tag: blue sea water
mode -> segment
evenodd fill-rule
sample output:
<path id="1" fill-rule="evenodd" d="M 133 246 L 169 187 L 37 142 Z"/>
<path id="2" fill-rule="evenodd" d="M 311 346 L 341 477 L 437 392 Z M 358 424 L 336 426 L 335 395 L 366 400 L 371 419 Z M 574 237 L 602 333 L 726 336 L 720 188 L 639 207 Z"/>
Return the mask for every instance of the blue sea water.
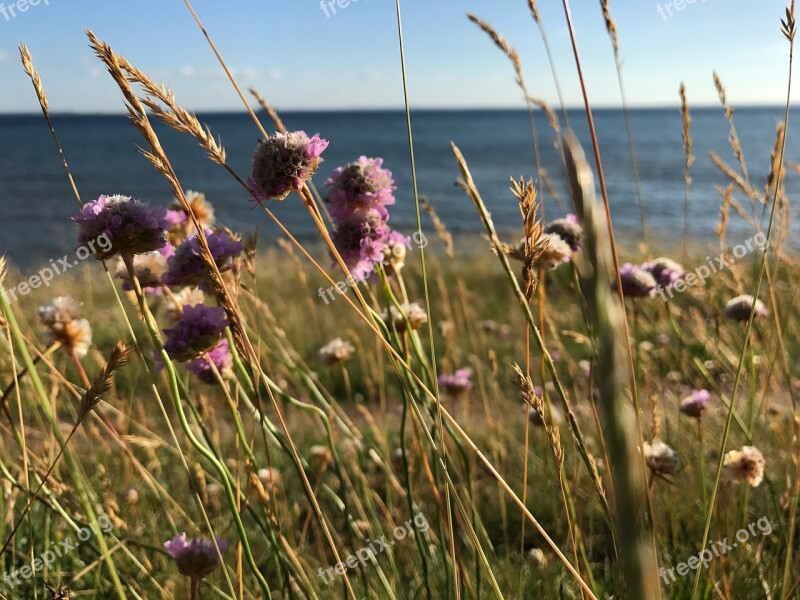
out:
<path id="1" fill-rule="evenodd" d="M 519 211 L 508 189 L 509 177 L 536 177 L 534 150 L 527 112 L 511 110 L 417 111 L 412 116 L 419 191 L 430 199 L 449 228 L 457 233 L 482 230 L 470 201 L 454 184 L 459 174 L 449 143 L 453 140 L 463 151 L 477 184 L 500 230 L 519 228 Z M 5 152 L 0 153 L 0 251 L 21 267 L 29 268 L 74 250 L 74 226 L 68 219 L 78 208 L 46 124 L 39 115 L 13 116 L 0 116 L 0 137 Z M 125 193 L 153 203 L 171 203 L 170 187 L 140 154 L 145 142 L 124 116 L 56 116 L 53 121 L 83 199 L 90 200 L 101 194 Z M 320 190 L 333 169 L 362 155 L 383 157 L 397 180 L 397 205 L 391 210 L 391 226 L 410 233 L 415 222 L 405 115 L 400 111 L 290 112 L 282 115 L 289 128 L 317 132 L 331 142 L 315 180 Z M 663 238 L 679 240 L 683 232 L 684 181 L 680 115 L 676 109 L 639 109 L 631 113 L 648 225 Z M 251 231 L 258 228 L 261 240 L 272 240 L 279 234 L 260 209 L 254 209 L 242 189 L 225 171 L 207 160 L 202 149 L 191 139 L 159 125 L 159 134 L 184 188 L 203 191 L 216 207 L 218 218 L 234 230 Z M 716 187 L 729 184 L 707 156 L 713 149 L 732 165 L 736 164 L 728 143 L 728 127 L 721 109 L 702 108 L 693 110 L 692 135 L 696 157 L 690 203 L 689 234 L 700 241 L 712 239 L 721 201 Z M 633 238 L 641 229 L 623 112 L 609 109 L 594 112 L 615 227 Z M 755 189 L 763 189 L 782 108 L 742 108 L 734 115 Z M 246 179 L 251 155 L 260 135 L 247 114 L 199 114 L 226 148 L 231 166 Z M 548 219 L 571 212 L 561 167 L 546 120 L 537 118 L 542 161 L 565 201 L 559 206 L 545 193 Z M 273 208 L 286 227 L 303 239 L 315 235 L 308 215 L 295 197 Z M 569 118 L 581 141 L 588 142 L 586 120 L 582 111 L 570 111 Z M 786 159 L 800 161 L 790 132 Z M 791 195 L 799 189 L 791 173 L 786 187 Z M 744 234 L 744 225 L 734 219 L 732 228 Z"/>

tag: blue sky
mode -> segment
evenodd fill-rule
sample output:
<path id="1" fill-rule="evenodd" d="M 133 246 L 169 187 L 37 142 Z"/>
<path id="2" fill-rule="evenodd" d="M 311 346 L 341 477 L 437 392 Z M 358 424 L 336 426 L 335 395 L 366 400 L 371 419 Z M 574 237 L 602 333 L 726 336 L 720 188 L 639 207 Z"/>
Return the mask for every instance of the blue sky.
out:
<path id="1" fill-rule="evenodd" d="M 120 95 L 87 46 L 84 30 L 89 27 L 147 74 L 170 85 L 181 103 L 193 110 L 238 110 L 241 105 L 181 0 L 44 0 L 11 18 L 10 11 L 20 1 L 0 0 L 6 13 L 0 13 L 0 113 L 38 111 L 32 90 L 18 63 L 16 46 L 22 40 L 29 45 L 46 87 L 52 111 L 122 112 Z M 195 0 L 194 6 L 242 84 L 258 88 L 280 109 L 392 108 L 402 106 L 394 0 L 351 0 L 348 7 L 322 10 L 319 0 Z M 685 79 L 693 106 L 716 102 L 711 73 L 715 68 L 725 80 L 730 100 L 737 105 L 781 103 L 785 94 L 788 45 L 779 34 L 779 21 L 786 3 L 782 0 L 686 0 L 682 11 L 676 9 L 676 0 L 611 0 L 611 8 L 619 27 L 628 98 L 632 106 L 676 105 L 679 82 Z M 519 107 L 520 99 L 509 64 L 482 33 L 464 18 L 469 10 L 493 24 L 520 52 L 531 92 L 555 103 L 556 95 L 541 40 L 528 12 L 526 0 L 402 0 L 411 101 L 416 107 Z M 600 107 L 620 104 L 612 55 L 597 0 L 571 0 L 591 100 Z M 560 0 L 538 0 L 568 104 L 577 105 L 581 100 Z"/>

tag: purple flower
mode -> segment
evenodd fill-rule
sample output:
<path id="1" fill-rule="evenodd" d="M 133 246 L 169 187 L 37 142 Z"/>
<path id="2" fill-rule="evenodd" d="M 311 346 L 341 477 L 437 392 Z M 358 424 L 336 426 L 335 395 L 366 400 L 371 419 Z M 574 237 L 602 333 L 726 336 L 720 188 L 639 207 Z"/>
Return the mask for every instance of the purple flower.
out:
<path id="1" fill-rule="evenodd" d="M 194 580 L 198 580 L 207 576 L 219 565 L 220 559 L 219 555 L 227 550 L 228 544 L 226 540 L 218 536 L 215 543 L 208 540 L 196 539 L 188 540 L 185 532 L 164 543 L 164 547 L 167 552 L 175 561 L 180 573 Z"/>
<path id="2" fill-rule="evenodd" d="M 630 297 L 650 297 L 657 285 L 655 278 L 649 272 L 638 266 L 630 263 L 625 263 L 620 268 L 620 277 L 622 284 L 623 295 Z M 617 283 L 615 279 L 612 285 L 612 289 L 617 290 Z"/>
<path id="3" fill-rule="evenodd" d="M 133 270 L 143 291 L 155 294 L 161 294 L 162 278 L 167 269 L 167 260 L 174 252 L 174 248 L 167 242 L 161 249 L 136 255 L 133 258 Z M 126 266 L 123 261 L 119 260 L 116 275 L 122 282 L 122 288 L 127 291 L 133 291 L 134 285 Z"/>
<path id="4" fill-rule="evenodd" d="M 678 281 L 684 278 L 686 273 L 682 265 L 673 260 L 666 257 L 661 257 L 643 264 L 641 268 L 649 272 L 660 286 L 666 290 L 671 287 Z"/>
<path id="5" fill-rule="evenodd" d="M 353 218 L 337 222 L 335 231 L 332 238 L 336 248 L 342 257 L 354 279 L 358 281 L 364 281 L 374 272 L 377 265 L 383 262 L 388 245 L 390 230 L 381 215 L 376 210 L 370 210 L 362 216 L 360 215 Z"/>
<path id="6" fill-rule="evenodd" d="M 342 167 L 337 168 L 332 175 L 326 182 L 329 188 L 327 201 L 331 204 L 331 215 L 337 219 L 342 218 L 347 219 L 352 218 L 355 213 L 376 210 L 386 219 L 388 215 L 385 207 L 395 203 L 393 192 L 395 188 L 391 171 L 382 168 L 383 159 L 361 156 L 358 160 Z"/>
<path id="7" fill-rule="evenodd" d="M 181 362 L 193 359 L 215 348 L 220 340 L 224 329 L 228 323 L 224 309 L 219 307 L 208 307 L 199 303 L 198 305 L 185 307 L 180 317 L 171 328 L 164 330 L 168 337 L 164 345 L 166 351 L 171 358 Z"/>
<path id="8" fill-rule="evenodd" d="M 679 411 L 684 414 L 696 418 L 700 418 L 706 409 L 711 397 L 709 392 L 706 390 L 696 390 L 689 396 L 681 401 Z"/>
<path id="9" fill-rule="evenodd" d="M 169 226 L 166 217 L 166 210 L 160 206 L 152 206 L 129 197 L 120 195 L 109 196 L 101 195 L 97 200 L 86 203 L 82 208 L 81 213 L 72 217 L 73 222 L 78 223 L 78 241 L 80 245 L 86 245 L 97 260 L 104 260 L 117 254 L 126 255 L 133 255 L 160 249 L 166 242 L 165 231 Z"/>
<path id="10" fill-rule="evenodd" d="M 223 378 L 230 374 L 232 365 L 232 357 L 227 340 L 224 338 L 219 341 L 214 349 L 199 358 L 189 361 L 186 365 L 187 369 L 198 377 L 203 382 L 209 384 L 213 384 L 218 381 L 217 377 L 209 362 L 213 363 L 217 370 Z"/>
<path id="11" fill-rule="evenodd" d="M 464 395 L 472 388 L 473 384 L 471 377 L 471 370 L 467 368 L 456 370 L 453 374 L 442 373 L 438 378 L 438 385 L 448 396 L 458 397 Z"/>
<path id="12" fill-rule="evenodd" d="M 741 295 L 729 301 L 726 305 L 724 311 L 725 316 L 733 320 L 740 321 L 749 321 L 751 312 L 755 311 L 755 316 L 764 316 L 770 313 L 762 301 L 757 299 L 750 295 Z"/>
<path id="13" fill-rule="evenodd" d="M 543 233 L 558 235 L 570 248 L 573 252 L 577 252 L 580 248 L 580 244 L 583 234 L 583 230 L 574 214 L 570 214 L 563 218 L 556 219 L 547 224 Z"/>
<path id="14" fill-rule="evenodd" d="M 178 286 L 197 285 L 207 280 L 207 267 L 201 255 L 198 238 L 194 236 L 189 238 L 179 245 L 174 254 L 168 261 L 168 269 L 163 278 L 163 282 L 170 286 Z M 224 231 L 214 232 L 207 230 L 206 236 L 211 254 L 218 268 L 221 273 L 233 268 L 236 260 L 243 249 L 243 245 Z"/>
<path id="15" fill-rule="evenodd" d="M 261 200 L 284 200 L 292 190 L 300 190 L 306 181 L 312 177 L 321 161 L 320 156 L 330 143 L 320 138 L 318 133 L 309 138 L 304 131 L 286 133 L 277 133 L 259 142 L 253 155 L 252 170 L 248 185 L 255 197 Z"/>

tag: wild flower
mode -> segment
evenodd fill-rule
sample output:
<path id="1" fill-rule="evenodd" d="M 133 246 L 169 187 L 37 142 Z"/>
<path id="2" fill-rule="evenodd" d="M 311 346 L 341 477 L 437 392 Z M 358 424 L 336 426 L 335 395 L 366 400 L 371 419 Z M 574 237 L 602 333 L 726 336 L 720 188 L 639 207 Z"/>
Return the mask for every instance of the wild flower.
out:
<path id="1" fill-rule="evenodd" d="M 629 297 L 651 297 L 657 285 L 656 280 L 650 272 L 638 266 L 631 263 L 625 263 L 620 268 L 620 276 L 622 287 L 623 295 Z M 612 289 L 617 290 L 617 280 L 612 281 Z"/>
<path id="2" fill-rule="evenodd" d="M 762 453 L 756 448 L 752 446 L 745 446 L 738 450 L 734 450 L 730 451 L 725 455 L 723 464 L 727 480 L 740 483 L 744 483 L 754 488 L 760 485 L 764 475 L 765 459 Z"/>
<path id="3" fill-rule="evenodd" d="M 170 294 L 168 298 L 165 302 L 165 312 L 168 319 L 173 322 L 179 319 L 184 307 L 205 303 L 205 295 L 202 289 L 190 286 L 186 286 L 175 293 Z"/>
<path id="4" fill-rule="evenodd" d="M 424 308 L 417 303 L 405 303 L 401 305 L 399 310 L 394 305 L 390 306 L 389 311 L 384 310 L 381 314 L 381 318 L 388 326 L 392 321 L 396 330 L 401 333 L 407 330 L 406 318 L 408 321 L 408 325 L 412 330 L 416 330 L 420 328 L 428 322 L 427 314 Z M 389 316 L 391 313 L 391 320 Z"/>
<path id="5" fill-rule="evenodd" d="M 216 537 L 216 545 L 213 541 L 198 539 L 188 540 L 185 532 L 164 543 L 164 547 L 167 552 L 174 560 L 180 573 L 194 581 L 199 581 L 215 570 L 219 564 L 219 554 L 226 552 L 228 544 L 226 540 L 220 537 Z"/>
<path id="6" fill-rule="evenodd" d="M 162 249 L 135 255 L 132 260 L 134 273 L 142 289 L 147 292 L 154 293 L 160 293 L 160 288 L 162 284 L 162 277 L 166 273 L 168 257 L 174 254 L 174 249 L 168 241 Z M 134 289 L 133 281 L 123 260 L 119 257 L 117 266 L 116 275 L 122 282 L 122 288 L 129 292 Z"/>
<path id="7" fill-rule="evenodd" d="M 213 384 L 218 382 L 217 376 L 210 363 L 212 363 L 223 379 L 228 378 L 232 375 L 232 367 L 233 361 L 227 339 L 222 338 L 213 349 L 202 356 L 186 363 L 187 370 L 194 374 L 203 382 L 209 384 Z"/>
<path id="8" fill-rule="evenodd" d="M 755 302 L 755 316 L 765 316 L 770 313 L 762 301 L 750 295 L 741 295 L 734 298 L 727 303 L 724 309 L 724 313 L 727 318 L 738 321 L 748 321 L 752 311 Z"/>
<path id="9" fill-rule="evenodd" d="M 94 257 L 100 260 L 104 260 L 118 254 L 128 256 L 161 249 L 166 243 L 165 233 L 170 226 L 166 219 L 166 210 L 160 206 L 153 206 L 123 195 L 115 195 L 111 196 L 101 195 L 98 199 L 84 204 L 80 213 L 71 219 L 78 224 L 78 244 L 86 244 L 104 235 L 109 239 L 108 249 L 94 249 Z"/>
<path id="10" fill-rule="evenodd" d="M 673 475 L 678 473 L 681 468 L 680 462 L 677 453 L 661 440 L 656 439 L 651 443 L 644 441 L 644 453 L 646 464 L 655 475 Z"/>
<path id="11" fill-rule="evenodd" d="M 380 213 L 374 210 L 370 210 L 363 214 L 336 223 L 336 229 L 332 237 L 335 246 L 345 263 L 354 279 L 358 281 L 365 281 L 375 272 L 376 266 L 383 263 L 384 254 L 388 247 L 388 238 L 390 230 Z"/>
<path id="12" fill-rule="evenodd" d="M 701 418 L 707 408 L 711 395 L 707 390 L 695 390 L 692 394 L 681 401 L 679 409 L 681 413 L 691 417 L 697 418 Z"/>
<path id="13" fill-rule="evenodd" d="M 650 273 L 662 288 L 667 289 L 671 287 L 678 281 L 684 278 L 686 274 L 685 270 L 682 265 L 673 260 L 666 257 L 661 257 L 642 265 L 641 268 Z"/>
<path id="14" fill-rule="evenodd" d="M 450 374 L 446 373 L 440 374 L 438 378 L 438 384 L 440 389 L 448 396 L 456 398 L 464 396 L 474 385 L 471 379 L 472 371 L 468 368 L 462 368 Z"/>
<path id="15" fill-rule="evenodd" d="M 544 229 L 544 234 L 554 234 L 559 236 L 563 241 L 567 243 L 573 253 L 579 251 L 583 233 L 583 229 L 579 223 L 577 218 L 574 214 L 570 214 L 565 217 L 553 220 L 546 225 Z"/>
<path id="16" fill-rule="evenodd" d="M 266 139 L 259 142 L 253 155 L 251 175 L 247 185 L 258 200 L 275 200 L 280 201 L 286 198 L 291 191 L 298 191 L 312 177 L 321 161 L 321 155 L 330 143 L 316 134 L 309 138 L 304 131 L 285 133 L 276 133 Z"/>
<path id="17" fill-rule="evenodd" d="M 184 194 L 188 204 L 192 212 L 202 227 L 209 228 L 213 226 L 215 222 L 215 212 L 212 203 L 207 200 L 205 194 L 191 190 L 187 190 Z M 170 207 L 168 212 L 180 212 L 183 216 L 182 222 L 189 221 L 189 216 L 184 207 L 181 203 L 176 201 Z"/>
<path id="18" fill-rule="evenodd" d="M 389 217 L 385 207 L 395 203 L 393 192 L 395 188 L 391 171 L 382 168 L 383 159 L 361 156 L 358 160 L 347 165 L 337 168 L 326 182 L 328 189 L 327 200 L 330 204 L 330 211 L 332 216 L 337 219 L 348 219 L 357 213 L 375 210 L 381 214 L 384 219 Z"/>
<path id="19" fill-rule="evenodd" d="M 352 343 L 343 340 L 337 337 L 321 348 L 320 347 L 319 354 L 320 358 L 325 365 L 329 365 L 346 362 L 350 359 L 356 350 Z"/>
<path id="20" fill-rule="evenodd" d="M 163 275 L 163 283 L 170 286 L 177 286 L 198 285 L 208 280 L 208 268 L 201 255 L 199 242 L 197 237 L 193 236 L 181 243 L 169 259 L 167 272 Z M 210 252 L 220 272 L 223 273 L 235 268 L 237 259 L 243 250 L 243 245 L 226 231 L 215 232 L 208 229 L 206 236 Z"/>
<path id="21" fill-rule="evenodd" d="M 82 305 L 75 299 L 65 296 L 54 298 L 48 303 L 40 307 L 38 311 L 40 321 L 45 329 L 46 344 L 60 343 L 66 351 L 78 357 L 82 357 L 86 355 L 92 343 L 92 330 L 89 322 L 81 317 L 82 311 Z"/>
<path id="22" fill-rule="evenodd" d="M 388 235 L 386 241 L 386 246 L 383 251 L 384 257 L 383 263 L 385 267 L 388 276 L 399 274 L 405 264 L 406 250 L 410 243 L 410 238 L 396 231 L 391 231 Z"/>
<path id="23" fill-rule="evenodd" d="M 218 307 L 209 307 L 199 304 L 185 307 L 180 317 L 171 328 L 164 330 L 168 337 L 164 345 L 168 355 L 173 359 L 182 362 L 196 358 L 216 347 L 221 338 L 223 331 L 228 324 L 225 309 Z"/>

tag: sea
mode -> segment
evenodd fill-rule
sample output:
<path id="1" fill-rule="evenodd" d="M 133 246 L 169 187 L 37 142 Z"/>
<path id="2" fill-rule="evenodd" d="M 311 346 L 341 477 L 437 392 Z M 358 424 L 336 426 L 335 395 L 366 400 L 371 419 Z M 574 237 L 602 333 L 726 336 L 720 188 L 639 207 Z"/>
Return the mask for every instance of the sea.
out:
<path id="1" fill-rule="evenodd" d="M 459 173 L 450 145 L 453 141 L 460 147 L 499 230 L 515 236 L 521 232 L 519 209 L 509 190 L 509 178 L 536 178 L 537 170 L 529 116 L 526 110 L 421 110 L 412 112 L 413 143 L 419 193 L 429 199 L 448 228 L 455 234 L 481 233 L 482 227 L 471 202 L 456 184 Z M 49 130 L 41 115 L 1 115 L 0 120 L 0 253 L 21 269 L 29 269 L 75 251 L 75 227 L 69 218 L 79 210 Z M 96 115 L 53 115 L 53 124 L 84 202 L 103 194 L 123 194 L 166 205 L 172 202 L 170 187 L 141 154 L 146 142 L 124 116 Z M 391 209 L 390 226 L 409 235 L 416 227 L 407 126 L 403 110 L 334 112 L 288 112 L 281 114 L 288 128 L 319 134 L 330 142 L 314 181 L 324 196 L 326 179 L 335 168 L 363 156 L 381 157 L 396 179 L 396 205 Z M 681 117 L 677 108 L 631 110 L 630 115 L 647 225 L 652 235 L 677 244 L 684 232 L 684 154 Z M 194 140 L 159 124 L 156 129 L 184 188 L 203 192 L 215 207 L 218 220 L 237 232 L 258 231 L 261 244 L 273 244 L 280 233 L 227 172 L 210 162 Z M 691 171 L 688 228 L 691 239 L 711 244 L 719 217 L 720 190 L 730 183 L 708 157 L 712 150 L 735 168 L 739 168 L 728 141 L 729 127 L 721 108 L 697 108 L 692 111 L 691 133 L 695 158 Z M 597 109 L 594 114 L 614 225 L 624 239 L 633 242 L 641 235 L 641 219 L 623 111 L 615 109 Z M 776 124 L 784 118 L 782 107 L 749 107 L 736 110 L 734 117 L 753 187 L 763 190 L 775 144 Z M 260 134 L 247 113 L 198 114 L 226 149 L 231 167 L 244 178 L 249 174 L 251 156 Z M 554 186 L 556 195 L 542 186 L 545 219 L 557 218 L 573 211 L 553 134 L 542 114 L 537 114 L 536 123 L 541 162 Z M 271 208 L 292 233 L 304 240 L 316 239 L 313 224 L 297 197 L 291 197 Z M 566 118 L 585 146 L 590 163 L 594 165 L 584 111 L 569 110 Z M 752 236 L 752 228 L 734 215 L 730 223 L 732 240 Z M 800 162 L 800 151 L 789 127 L 786 160 Z M 789 169 L 787 188 L 790 198 L 798 192 L 798 172 Z M 741 193 L 736 196 L 749 211 L 751 206 Z M 268 116 L 261 114 L 262 123 L 271 131 Z"/>

